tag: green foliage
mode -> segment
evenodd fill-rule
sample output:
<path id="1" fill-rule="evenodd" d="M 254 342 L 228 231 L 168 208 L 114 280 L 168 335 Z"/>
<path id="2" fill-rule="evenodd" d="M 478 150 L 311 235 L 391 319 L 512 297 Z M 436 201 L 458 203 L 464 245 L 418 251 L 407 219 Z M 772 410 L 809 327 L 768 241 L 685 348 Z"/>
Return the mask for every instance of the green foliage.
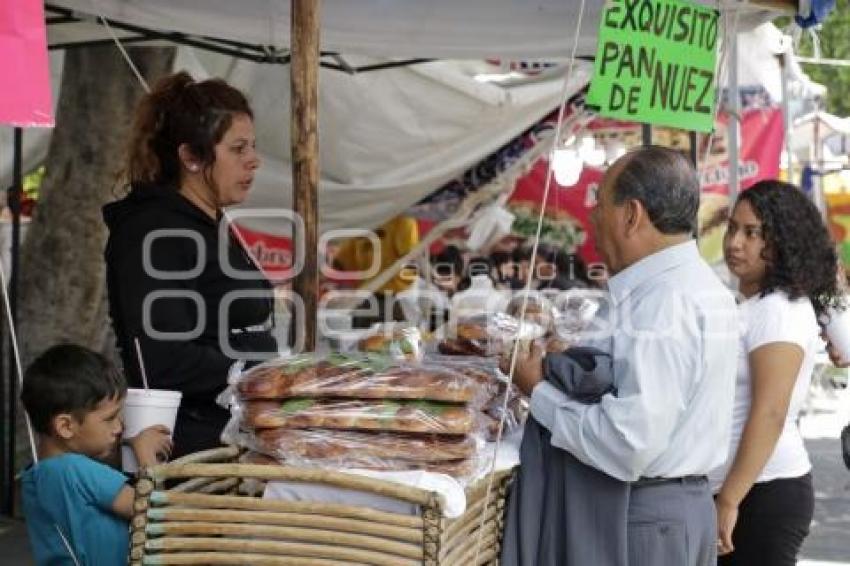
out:
<path id="1" fill-rule="evenodd" d="M 826 111 L 840 116 L 850 116 L 850 67 L 829 66 L 803 63 L 803 68 L 812 80 L 827 87 L 827 94 Z M 821 48 L 821 56 L 824 58 L 850 60 L 850 0 L 837 0 L 835 10 L 828 16 L 817 34 L 820 38 Z M 797 52 L 801 56 L 813 56 L 812 39 L 805 33 Z"/>
<path id="2" fill-rule="evenodd" d="M 37 200 L 39 189 L 43 181 L 45 173 L 45 168 L 43 165 L 30 173 L 24 176 L 22 185 L 25 197 L 30 199 Z"/>

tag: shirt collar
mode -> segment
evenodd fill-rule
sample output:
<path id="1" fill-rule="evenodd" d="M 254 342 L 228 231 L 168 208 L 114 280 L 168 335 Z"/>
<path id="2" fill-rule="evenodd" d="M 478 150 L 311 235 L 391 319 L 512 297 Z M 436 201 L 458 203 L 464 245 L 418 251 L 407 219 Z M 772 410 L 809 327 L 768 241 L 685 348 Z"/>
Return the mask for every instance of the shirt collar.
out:
<path id="1" fill-rule="evenodd" d="M 671 246 L 641 259 L 609 279 L 608 288 L 614 303 L 620 303 L 634 290 L 642 284 L 663 272 L 685 263 L 697 260 L 700 258 L 695 239 Z"/>

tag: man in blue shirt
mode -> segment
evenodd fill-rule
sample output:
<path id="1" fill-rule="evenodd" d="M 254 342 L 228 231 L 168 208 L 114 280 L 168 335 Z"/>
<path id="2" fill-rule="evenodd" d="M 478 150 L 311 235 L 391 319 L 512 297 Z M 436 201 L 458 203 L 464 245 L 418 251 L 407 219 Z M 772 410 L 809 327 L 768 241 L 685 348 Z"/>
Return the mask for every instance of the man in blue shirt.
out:
<path id="1" fill-rule="evenodd" d="M 116 451 L 123 427 L 120 415 L 127 387 L 122 375 L 102 356 L 79 346 L 61 345 L 47 350 L 27 368 L 21 399 L 38 436 L 38 461 L 22 474 L 22 489 L 24 512 L 37 565 L 101 565 L 126 564 L 128 555 L 128 522 L 133 512 L 134 493 L 125 475 L 101 462 Z M 170 452 L 171 442 L 167 428 L 154 425 L 129 441 L 141 466 L 153 465 Z"/>

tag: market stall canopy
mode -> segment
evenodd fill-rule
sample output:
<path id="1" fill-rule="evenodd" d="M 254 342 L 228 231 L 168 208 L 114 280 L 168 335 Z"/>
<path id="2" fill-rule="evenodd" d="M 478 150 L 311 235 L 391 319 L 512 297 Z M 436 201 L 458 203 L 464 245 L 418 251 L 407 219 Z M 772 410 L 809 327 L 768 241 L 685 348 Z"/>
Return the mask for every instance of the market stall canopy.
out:
<path id="1" fill-rule="evenodd" d="M 836 161 L 831 164 L 826 164 L 826 169 L 831 169 L 830 165 L 839 165 L 845 162 L 847 154 L 850 149 L 850 118 L 842 118 L 823 111 L 817 111 L 798 118 L 793 122 L 793 134 L 791 138 L 791 146 L 797 160 L 801 162 L 813 161 L 815 157 L 815 148 L 817 144 L 822 144 L 823 149 L 829 152 L 822 155 L 825 160 L 830 160 L 830 155 L 840 157 L 841 162 Z"/>
<path id="2" fill-rule="evenodd" d="M 500 63 L 480 61 L 437 61 L 428 63 L 354 75 L 324 69 L 320 70 L 319 108 L 320 154 L 320 230 L 376 227 L 475 165 L 556 108 L 564 88 L 564 67 L 552 66 L 540 72 L 503 72 Z M 259 64 L 190 48 L 179 48 L 174 69 L 185 69 L 198 79 L 219 76 L 246 92 L 255 111 L 258 143 L 263 162 L 245 208 L 291 209 L 290 108 L 289 74 L 279 66 Z M 45 158 L 51 130 L 25 132 L 25 170 L 36 166 Z M 289 226 L 270 216 L 244 220 L 250 228 L 285 235 Z M 582 88 L 590 78 L 589 63 L 577 62 L 568 90 L 571 94 Z M 60 85 L 62 53 L 53 52 L 53 87 Z M 9 160 L 0 160 L 0 183 L 10 174 Z M 0 150 L 12 147 L 4 129 L 0 130 Z M 375 60 L 362 57 L 349 57 L 353 63 L 366 64 Z M 506 82 L 489 80 L 504 75 Z"/>
<path id="3" fill-rule="evenodd" d="M 592 57 L 596 52 L 599 18 L 605 2 L 598 0 L 576 1 L 558 0 L 323 0 L 321 7 L 321 46 L 324 51 L 392 59 L 411 58 L 474 59 L 492 57 L 548 58 L 570 56 L 573 44 L 573 33 L 581 8 L 585 6 L 578 46 L 578 56 Z M 122 30 L 124 37 L 136 36 L 144 29 L 179 33 L 197 40 L 213 39 L 250 46 L 260 46 L 270 55 L 288 48 L 290 28 L 290 0 L 50 0 L 45 4 L 49 15 L 52 7 L 70 9 L 78 16 L 88 15 L 88 22 L 76 22 L 55 13 L 50 32 L 50 44 L 66 45 L 95 38 L 108 38 L 91 17 L 98 15 L 134 26 L 136 31 Z M 741 10 L 745 26 L 767 19 L 780 10 L 796 12 L 796 2 L 771 0 L 760 2 L 721 2 L 721 10 Z M 716 2 L 702 0 L 703 5 L 717 6 Z"/>
<path id="4" fill-rule="evenodd" d="M 564 1 L 523 2 L 504 0 L 415 1 L 323 0 L 322 49 L 344 51 L 346 64 L 363 68 L 401 57 L 452 57 L 446 60 L 355 74 L 323 69 L 320 73 L 320 229 L 374 228 L 477 164 L 556 108 L 564 91 L 564 57 L 571 48 L 579 3 Z M 290 0 L 229 2 L 217 0 L 52 0 L 46 4 L 73 10 L 72 15 L 50 16 L 49 34 L 52 45 L 85 40 L 111 40 L 92 12 L 136 26 L 209 38 L 287 46 Z M 248 93 L 257 115 L 258 143 L 265 159 L 247 206 L 251 208 L 287 208 L 291 206 L 289 72 L 277 65 L 265 65 L 199 49 L 179 48 L 175 68 L 188 70 L 198 79 L 219 75 Z M 579 49 L 580 54 L 593 52 L 601 1 L 588 1 Z M 41 132 L 28 131 L 25 136 L 25 170 L 39 164 L 47 152 L 47 139 L 38 140 Z M 749 10 L 739 16 L 738 30 L 750 29 L 767 14 L 759 5 L 739 4 Z M 566 92 L 575 93 L 590 80 L 589 64 L 579 61 Z M 253 229 L 280 234 L 288 232 L 278 219 L 260 218 L 245 222 Z M 52 86 L 57 90 L 61 79 L 61 49 L 52 55 Z M 0 182 L 8 173 L 5 160 L 0 162 Z M 129 31 L 113 27 L 114 32 L 128 37 Z M 5 147 L 5 132 L 0 131 L 0 147 Z"/>

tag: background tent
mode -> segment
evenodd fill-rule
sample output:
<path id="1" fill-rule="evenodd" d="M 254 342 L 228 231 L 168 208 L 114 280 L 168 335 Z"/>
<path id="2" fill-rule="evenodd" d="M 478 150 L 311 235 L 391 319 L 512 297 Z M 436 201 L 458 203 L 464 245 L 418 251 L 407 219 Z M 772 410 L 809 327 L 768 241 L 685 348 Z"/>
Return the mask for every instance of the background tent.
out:
<path id="1" fill-rule="evenodd" d="M 511 0 L 324 0 L 321 4 L 321 46 L 324 51 L 388 58 L 420 57 L 464 59 L 481 59 L 488 57 L 548 58 L 569 56 L 581 3 L 561 0 L 536 0 L 532 2 Z M 147 0 L 143 2 L 123 0 L 51 0 L 45 5 L 71 9 L 81 14 L 99 12 L 105 17 L 144 28 L 182 33 L 190 36 L 223 39 L 248 45 L 266 45 L 266 53 L 285 53 L 289 45 L 290 21 L 290 0 Z M 596 49 L 596 32 L 603 3 L 598 0 L 588 0 L 580 35 L 579 56 L 593 56 Z M 83 41 L 95 34 L 98 38 L 108 37 L 102 29 L 86 29 L 82 26 L 63 24 L 51 32 L 51 43 Z"/>
<path id="2" fill-rule="evenodd" d="M 483 62 L 437 62 L 352 75 L 327 69 L 320 71 L 319 110 L 321 180 L 320 185 L 320 229 L 371 228 L 399 213 L 473 165 L 543 117 L 558 104 L 563 88 L 563 68 L 549 69 L 548 78 L 514 73 L 511 83 L 480 82 L 483 75 L 502 74 L 500 65 Z M 174 68 L 189 70 L 197 78 L 220 76 L 249 94 L 257 119 L 258 144 L 264 160 L 245 208 L 291 208 L 289 79 L 285 69 L 181 47 Z M 50 131 L 28 131 L 25 136 L 25 166 L 35 166 L 46 154 Z M 589 81 L 590 64 L 578 63 L 568 89 L 576 91 Z M 244 223 L 254 228 L 275 233 L 287 230 L 273 219 L 245 219 Z M 9 183 L 11 160 L 0 161 L 0 183 Z M 360 56 L 350 60 L 365 61 Z"/>
<path id="3" fill-rule="evenodd" d="M 510 68 L 538 58 L 556 62 L 570 54 L 581 3 L 558 1 L 477 0 L 418 2 L 414 0 L 324 0 L 321 9 L 323 62 L 357 68 L 408 58 L 463 58 L 477 61 L 442 61 L 354 74 L 323 69 L 320 76 L 320 231 L 352 227 L 370 228 L 399 213 L 472 166 L 549 113 L 558 104 L 563 88 L 564 67 L 548 66 L 541 73 L 511 75 Z M 285 62 L 289 51 L 289 1 L 246 0 L 237 4 L 220 0 L 149 0 L 141 3 L 124 0 L 52 0 L 46 3 L 49 45 L 68 48 L 89 41 L 110 41 L 109 33 L 95 17 L 99 14 L 113 21 L 113 30 L 127 43 L 165 38 L 227 49 L 249 58 Z M 289 208 L 291 204 L 289 89 L 287 68 L 182 47 L 175 67 L 189 69 L 196 77 L 221 76 L 250 93 L 258 118 L 260 148 L 266 159 L 247 207 Z M 587 1 L 577 45 L 579 56 L 593 57 L 602 1 Z M 745 4 L 736 17 L 738 29 L 748 29 L 775 14 L 754 4 Z M 46 155 L 47 140 L 35 140 L 41 133 L 27 132 L 25 139 L 25 169 L 29 169 Z M 242 222 L 257 230 L 286 235 L 288 227 L 272 219 L 252 218 Z M 590 78 L 589 63 L 579 64 L 568 89 L 573 93 Z M 0 160 L 0 183 L 9 183 L 10 160 Z M 54 53 L 52 68 L 57 86 L 62 58 Z M 10 132 L 0 132 L 0 152 L 9 147 Z M 487 57 L 499 57 L 496 64 L 483 61 Z M 486 76 L 501 75 L 504 80 L 491 80 Z"/>

